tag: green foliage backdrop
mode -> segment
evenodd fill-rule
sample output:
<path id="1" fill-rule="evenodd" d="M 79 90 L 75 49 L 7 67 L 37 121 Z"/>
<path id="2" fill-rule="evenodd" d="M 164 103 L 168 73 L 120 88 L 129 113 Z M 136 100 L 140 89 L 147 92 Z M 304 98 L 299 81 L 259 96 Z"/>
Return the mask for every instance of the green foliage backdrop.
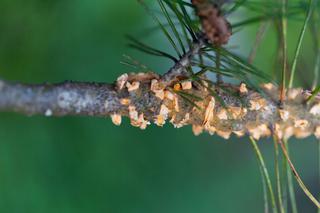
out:
<path id="1" fill-rule="evenodd" d="M 142 131 L 130 126 L 126 120 L 121 127 L 114 126 L 108 118 L 65 117 L 61 118 L 27 117 L 11 113 L 0 113 L 0 212 L 20 213 L 53 212 L 134 212 L 186 212 L 262 212 L 263 202 L 262 186 L 257 161 L 247 138 L 225 141 L 215 136 L 203 135 L 199 137 L 193 136 L 190 128 L 176 129 L 167 124 L 164 128 L 152 127 Z M 150 19 L 138 4 L 131 0 L 114 1 L 106 0 L 0 0 L 0 75 L 6 79 L 34 83 L 68 80 L 112 82 L 120 74 L 129 69 L 119 64 L 123 53 L 129 53 L 157 71 L 162 73 L 170 66 L 170 62 L 134 52 L 126 47 L 125 34 L 133 34 L 158 46 L 165 46 L 165 40 L 159 37 L 161 31 L 155 31 L 152 37 L 144 37 L 152 25 Z M 291 141 L 292 158 L 306 183 L 314 193 L 319 192 L 316 139 L 310 138 L 302 141 Z M 265 71 L 272 69 L 270 61 L 274 56 L 276 49 L 272 50 L 274 40 L 269 34 L 259 50 L 256 64 Z M 244 29 L 233 42 L 239 53 L 248 54 L 258 26 L 254 25 L 248 29 Z M 304 47 L 300 67 L 300 73 L 312 67 L 313 62 L 310 56 L 312 52 L 309 36 Z M 289 50 L 293 53 L 302 20 L 289 26 Z M 259 141 L 269 166 L 273 165 L 273 142 L 268 140 Z M 298 188 L 297 195 L 299 209 L 308 212 L 316 211 L 310 202 Z M 312 78 L 312 71 L 302 75 L 302 85 L 309 85 Z"/>

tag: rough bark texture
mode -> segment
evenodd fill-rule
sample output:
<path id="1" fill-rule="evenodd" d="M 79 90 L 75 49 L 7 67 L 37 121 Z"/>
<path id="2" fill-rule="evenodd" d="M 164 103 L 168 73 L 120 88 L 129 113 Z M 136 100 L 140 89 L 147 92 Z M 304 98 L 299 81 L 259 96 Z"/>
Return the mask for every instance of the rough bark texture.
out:
<path id="1" fill-rule="evenodd" d="M 80 115 L 99 116 L 110 116 L 115 124 L 120 125 L 122 116 L 129 117 L 132 125 L 144 129 L 151 123 L 161 126 L 168 120 L 176 127 L 181 127 L 185 125 L 193 125 L 193 131 L 197 135 L 206 130 L 211 134 L 216 133 L 226 139 L 233 133 L 239 136 L 249 134 L 257 139 L 275 134 L 279 138 L 288 138 L 294 135 L 299 138 L 303 138 L 313 134 L 320 138 L 320 102 L 317 97 L 312 103 L 307 104 L 306 100 L 311 95 L 300 89 L 292 89 L 287 92 L 287 96 L 282 108 L 278 108 L 278 88 L 269 83 L 261 86 L 266 95 L 263 96 L 255 91 L 248 89 L 244 83 L 238 86 L 224 84 L 218 86 L 208 84 L 207 79 L 193 82 L 186 80 L 167 86 L 161 77 L 153 73 L 139 73 L 120 76 L 115 84 L 80 83 L 74 82 L 67 82 L 59 84 L 29 85 L 9 83 L 4 81 L 0 81 L 0 111 L 13 111 L 30 115 L 41 114 L 48 116 Z"/>
<path id="2" fill-rule="evenodd" d="M 59 116 L 68 115 L 84 115 L 101 116 L 108 115 L 120 107 L 118 95 L 111 85 L 104 84 L 90 83 L 64 82 L 66 83 L 54 84 L 30 85 L 0 81 L 0 109 L 3 111 L 14 111 L 30 115 L 39 114 Z"/>

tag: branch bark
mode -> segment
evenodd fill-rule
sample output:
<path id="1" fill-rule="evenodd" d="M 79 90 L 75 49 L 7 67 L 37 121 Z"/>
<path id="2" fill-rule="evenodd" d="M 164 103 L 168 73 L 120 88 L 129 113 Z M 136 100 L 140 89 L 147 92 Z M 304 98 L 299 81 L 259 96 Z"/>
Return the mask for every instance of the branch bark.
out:
<path id="1" fill-rule="evenodd" d="M 12 111 L 30 115 L 37 114 L 41 114 L 49 116 L 78 115 L 104 116 L 122 109 L 119 101 L 119 94 L 114 89 L 112 85 L 100 83 L 89 83 L 67 82 L 56 84 L 52 84 L 30 85 L 18 83 L 11 83 L 4 81 L 0 81 L 0 111 Z"/>
<path id="2" fill-rule="evenodd" d="M 188 80 L 181 82 L 175 82 L 173 86 L 168 86 L 163 82 L 161 77 L 153 73 L 137 73 L 139 74 L 121 75 L 115 84 L 68 82 L 57 84 L 30 85 L 0 81 L 0 111 L 12 111 L 29 115 L 40 114 L 48 116 L 80 115 L 93 116 L 111 116 L 114 123 L 118 125 L 121 123 L 121 116 L 129 117 L 132 125 L 144 129 L 152 122 L 162 127 L 168 119 L 176 128 L 192 124 L 194 133 L 197 135 L 204 131 L 212 134 L 216 133 L 226 139 L 230 137 L 231 133 L 241 136 L 248 134 L 257 139 L 275 134 L 279 138 L 287 139 L 292 136 L 303 138 L 313 134 L 320 138 L 320 99 L 316 97 L 310 105 L 305 102 L 311 95 L 300 89 L 292 89 L 287 92 L 287 96 L 282 109 L 278 109 L 278 88 L 271 84 L 262 85 L 262 88 L 267 95 L 263 96 L 255 91 L 248 88 L 243 84 L 237 86 L 228 84 L 220 85 L 209 85 L 207 79 L 192 82 Z M 238 94 L 238 97 L 233 94 Z"/>

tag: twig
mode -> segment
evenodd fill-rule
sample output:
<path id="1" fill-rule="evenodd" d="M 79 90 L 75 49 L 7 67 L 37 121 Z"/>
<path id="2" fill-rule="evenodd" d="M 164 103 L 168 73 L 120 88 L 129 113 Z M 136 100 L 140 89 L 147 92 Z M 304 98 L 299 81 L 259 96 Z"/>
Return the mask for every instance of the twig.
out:
<path id="1" fill-rule="evenodd" d="M 184 76 L 188 76 L 189 74 L 186 68 L 190 66 L 191 64 L 192 58 L 199 53 L 201 49 L 205 44 L 205 39 L 203 35 L 200 35 L 198 39 L 194 42 L 193 43 L 189 51 L 187 51 L 177 63 L 162 76 L 162 81 L 168 85 L 169 85 L 173 82 L 178 80 L 178 77 Z"/>

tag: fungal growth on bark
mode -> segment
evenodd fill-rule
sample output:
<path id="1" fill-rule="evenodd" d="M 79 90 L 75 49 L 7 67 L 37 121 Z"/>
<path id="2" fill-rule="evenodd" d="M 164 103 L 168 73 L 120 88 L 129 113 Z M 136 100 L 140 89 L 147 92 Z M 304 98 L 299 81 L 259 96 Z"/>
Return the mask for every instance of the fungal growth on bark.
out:
<path id="1" fill-rule="evenodd" d="M 206 77 L 202 77 L 200 81 L 193 81 L 185 76 L 180 76 L 182 80 L 166 85 L 161 76 L 154 73 L 122 74 L 113 85 L 69 82 L 58 84 L 32 85 L 16 84 L 1 81 L 0 109 L 4 111 L 14 111 L 30 115 L 35 114 L 42 114 L 46 116 L 83 115 L 105 117 L 110 116 L 112 121 L 115 125 L 120 125 L 122 116 L 129 117 L 132 125 L 144 129 L 149 125 L 153 123 L 160 126 L 170 122 L 176 129 L 191 124 L 195 135 L 205 132 L 218 135 L 227 140 L 233 134 L 240 137 L 246 135 L 250 135 L 257 140 L 263 137 L 275 136 L 280 139 L 288 139 L 293 136 L 300 138 L 304 138 L 313 134 L 320 139 L 320 97 L 315 97 L 312 101 L 308 102 L 312 94 L 299 88 L 289 89 L 282 108 L 278 106 L 279 89 L 271 83 L 260 85 L 263 93 L 250 89 L 243 83 L 236 85 L 227 84 L 221 85 L 213 85 Z M 228 88 L 228 92 L 223 88 Z"/>
<path id="2" fill-rule="evenodd" d="M 241 57 L 233 53 L 231 49 L 224 46 L 230 41 L 232 33 L 232 27 L 241 27 L 257 20 L 261 21 L 266 19 L 263 15 L 261 19 L 249 19 L 233 25 L 229 23 L 221 11 L 221 5 L 217 1 L 203 0 L 180 1 L 174 0 L 158 0 L 159 7 L 167 23 L 163 24 L 154 14 L 150 14 L 157 23 L 177 56 L 157 49 L 130 37 L 130 46 L 152 55 L 168 58 L 174 62 L 171 68 L 161 75 L 151 71 L 121 74 L 113 84 L 77 82 L 68 81 L 57 84 L 47 84 L 31 85 L 0 80 L 0 111 L 12 111 L 28 115 L 61 116 L 77 115 L 88 116 L 110 117 L 112 122 L 118 126 L 122 124 L 122 117 L 128 117 L 132 126 L 145 130 L 152 123 L 160 127 L 170 122 L 174 128 L 190 125 L 194 134 L 198 135 L 202 133 L 215 134 L 227 140 L 233 135 L 240 137 L 249 136 L 252 141 L 265 137 L 273 137 L 281 147 L 292 171 L 302 189 L 319 209 L 320 204 L 311 194 L 301 180 L 294 167 L 284 144 L 289 138 L 294 137 L 301 139 L 313 135 L 320 140 L 320 102 L 319 87 L 315 86 L 313 90 L 300 88 L 293 88 L 291 84 L 287 86 L 283 74 L 282 86 L 278 86 L 277 80 L 264 73 Z M 271 17 L 271 21 L 285 23 L 286 16 L 293 15 L 284 13 L 285 4 L 280 12 Z M 245 3 L 235 1 L 228 6 L 230 14 Z M 311 0 L 305 24 L 309 21 L 313 1 Z M 269 187 L 271 199 L 274 208 L 272 187 Z M 263 178 L 268 182 L 269 176 L 265 171 Z M 254 149 L 259 153 L 257 146 L 253 141 Z M 285 28 L 279 28 L 285 36 Z M 143 1 L 139 1 L 150 12 Z M 293 77 L 295 65 L 290 73 Z M 298 13 L 302 14 L 306 10 L 302 10 Z M 250 62 L 255 57 L 250 56 Z M 287 63 L 286 58 L 282 59 Z M 285 73 L 285 69 L 280 72 Z M 222 77 L 227 80 L 222 81 Z"/>

